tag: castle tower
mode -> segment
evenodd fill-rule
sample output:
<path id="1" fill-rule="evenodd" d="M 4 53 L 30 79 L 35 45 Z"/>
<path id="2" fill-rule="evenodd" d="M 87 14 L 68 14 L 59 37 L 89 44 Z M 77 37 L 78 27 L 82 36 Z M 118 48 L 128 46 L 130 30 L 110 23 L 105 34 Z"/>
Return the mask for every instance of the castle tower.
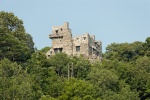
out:
<path id="1" fill-rule="evenodd" d="M 89 35 L 89 33 L 86 33 L 79 37 L 80 36 L 76 36 L 73 40 L 73 55 L 78 55 L 76 56 L 81 55 L 82 55 L 87 58 L 91 60 L 96 59 L 101 60 L 102 56 L 102 47 L 101 42 L 95 40 L 95 36 L 94 35 L 92 36 Z"/>
<path id="2" fill-rule="evenodd" d="M 95 36 L 90 36 L 89 33 L 84 34 L 81 36 L 77 36 L 74 38 L 72 38 L 71 28 L 70 30 L 69 27 L 69 23 L 67 22 L 65 22 L 64 25 L 60 26 L 56 26 L 52 27 L 52 34 L 49 35 L 49 38 L 52 39 L 52 48 L 46 53 L 47 57 L 51 57 L 50 56 L 55 54 L 59 52 L 64 52 L 69 55 L 76 56 L 82 55 L 87 58 L 91 60 L 92 60 L 96 59 L 101 60 L 102 54 L 102 43 L 98 41 L 95 40 Z"/>
<path id="3" fill-rule="evenodd" d="M 49 57 L 51 55 L 53 55 L 59 52 L 64 52 L 69 55 L 71 55 L 73 50 L 72 49 L 72 37 L 71 30 L 69 28 L 69 23 L 67 22 L 65 22 L 63 26 L 53 26 L 52 29 L 52 34 L 49 35 L 49 38 L 52 39 L 52 48 L 48 51 L 46 55 Z"/>
<path id="4" fill-rule="evenodd" d="M 85 34 L 84 34 L 81 36 L 77 36 L 74 38 L 73 39 L 73 55 L 78 55 L 76 56 L 80 55 L 84 55 L 86 57 L 90 56 L 89 55 L 89 51 L 88 53 L 89 49 L 88 47 L 89 43 L 89 34 L 87 33 Z"/>

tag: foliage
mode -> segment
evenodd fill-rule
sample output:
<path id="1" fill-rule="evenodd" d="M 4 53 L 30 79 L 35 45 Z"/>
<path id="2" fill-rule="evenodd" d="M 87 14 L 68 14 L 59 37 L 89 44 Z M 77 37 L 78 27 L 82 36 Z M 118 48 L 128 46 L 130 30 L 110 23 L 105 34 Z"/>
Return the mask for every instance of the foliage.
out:
<path id="1" fill-rule="evenodd" d="M 40 50 L 40 51 L 46 54 L 50 49 L 50 47 L 45 47 Z"/>
<path id="2" fill-rule="evenodd" d="M 3 12 L 4 11 L 0 12 L 0 59 L 7 58 L 12 61 L 23 62 L 25 62 L 28 58 L 29 60 L 30 54 L 34 52 L 34 47 L 33 49 L 34 44 L 32 40 L 32 39 L 31 35 L 30 35 L 26 33 L 23 25 L 23 21 L 19 19 L 15 16 L 14 15 L 13 13 Z"/>
<path id="3" fill-rule="evenodd" d="M 60 100 L 77 100 L 75 99 L 81 100 L 79 99 L 84 100 L 95 100 L 93 99 L 94 95 L 94 92 L 93 85 L 88 83 L 89 82 L 87 82 L 83 80 L 78 80 L 73 78 L 70 80 L 65 82 L 64 88 L 63 91 L 62 96 L 59 97 Z"/>
<path id="4" fill-rule="evenodd" d="M 21 66 L 16 63 L 13 63 L 7 59 L 5 59 L 0 61 L 0 85 L 1 83 L 0 88 L 0 99 L 2 100 L 19 99 L 24 100 L 28 99 L 32 99 L 33 93 L 32 95 L 32 90 L 31 85 L 32 85 L 31 81 L 32 81 L 28 74 L 27 75 L 26 71 L 22 70 Z"/>
<path id="5" fill-rule="evenodd" d="M 106 59 L 112 59 L 110 60 L 117 59 L 120 61 L 132 61 L 137 59 L 138 57 L 139 56 L 143 56 L 144 54 L 144 50 L 143 52 L 144 48 L 145 48 L 143 43 L 141 42 L 136 41 L 136 42 L 130 44 L 128 43 L 123 43 L 119 44 L 113 43 L 112 44 L 107 46 L 106 49 L 107 50 L 105 54 Z"/>

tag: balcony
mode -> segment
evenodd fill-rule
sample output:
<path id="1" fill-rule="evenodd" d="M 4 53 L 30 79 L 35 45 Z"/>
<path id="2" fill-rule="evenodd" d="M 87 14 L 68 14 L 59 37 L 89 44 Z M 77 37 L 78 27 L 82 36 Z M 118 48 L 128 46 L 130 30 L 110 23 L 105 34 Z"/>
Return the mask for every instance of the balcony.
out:
<path id="1" fill-rule="evenodd" d="M 63 35 L 57 34 L 50 34 L 49 37 L 50 39 L 57 38 L 63 38 Z"/>

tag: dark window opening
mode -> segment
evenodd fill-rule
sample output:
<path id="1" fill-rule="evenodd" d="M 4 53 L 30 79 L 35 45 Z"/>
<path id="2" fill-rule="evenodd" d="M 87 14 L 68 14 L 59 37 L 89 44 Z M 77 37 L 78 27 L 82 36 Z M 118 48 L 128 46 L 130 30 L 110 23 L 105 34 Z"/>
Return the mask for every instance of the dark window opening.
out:
<path id="1" fill-rule="evenodd" d="M 61 32 L 63 30 L 61 27 Z"/>
<path id="2" fill-rule="evenodd" d="M 54 51 L 54 53 L 58 53 L 58 48 L 55 48 Z"/>
<path id="3" fill-rule="evenodd" d="M 86 38 L 87 37 L 83 37 L 85 41 Z"/>
<path id="4" fill-rule="evenodd" d="M 93 54 L 95 54 L 96 56 L 97 52 L 93 47 Z"/>
<path id="5" fill-rule="evenodd" d="M 59 48 L 59 51 L 62 52 L 63 48 Z"/>
<path id="6" fill-rule="evenodd" d="M 80 38 L 75 38 L 78 40 Z"/>
<path id="7" fill-rule="evenodd" d="M 58 33 L 58 30 L 55 30 L 56 33 Z"/>
<path id="8" fill-rule="evenodd" d="M 50 57 L 50 55 L 47 56 Z"/>
<path id="9" fill-rule="evenodd" d="M 97 56 L 99 56 L 99 52 L 97 52 Z"/>
<path id="10" fill-rule="evenodd" d="M 76 46 L 76 51 L 80 51 L 80 46 Z"/>
<path id="11" fill-rule="evenodd" d="M 54 48 L 54 52 L 55 54 L 59 52 L 62 52 L 63 50 L 63 48 Z"/>

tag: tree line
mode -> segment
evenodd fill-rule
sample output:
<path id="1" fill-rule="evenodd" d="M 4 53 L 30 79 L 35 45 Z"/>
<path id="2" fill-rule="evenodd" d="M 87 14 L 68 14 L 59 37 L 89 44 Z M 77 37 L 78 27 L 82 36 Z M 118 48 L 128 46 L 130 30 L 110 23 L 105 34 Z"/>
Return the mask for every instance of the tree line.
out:
<path id="1" fill-rule="evenodd" d="M 97 61 L 91 62 L 82 56 L 78 57 L 77 56 L 71 57 L 64 53 L 59 53 L 50 57 L 48 60 L 45 55 L 50 48 L 51 47 L 46 47 L 40 50 L 35 49 L 33 40 L 31 35 L 26 32 L 23 25 L 23 21 L 16 16 L 12 13 L 1 11 L 0 14 L 0 99 L 3 100 L 150 100 L 150 37 L 146 37 L 145 42 L 136 41 L 132 43 L 112 43 L 106 47 L 106 51 L 103 55 L 102 61 Z"/>

